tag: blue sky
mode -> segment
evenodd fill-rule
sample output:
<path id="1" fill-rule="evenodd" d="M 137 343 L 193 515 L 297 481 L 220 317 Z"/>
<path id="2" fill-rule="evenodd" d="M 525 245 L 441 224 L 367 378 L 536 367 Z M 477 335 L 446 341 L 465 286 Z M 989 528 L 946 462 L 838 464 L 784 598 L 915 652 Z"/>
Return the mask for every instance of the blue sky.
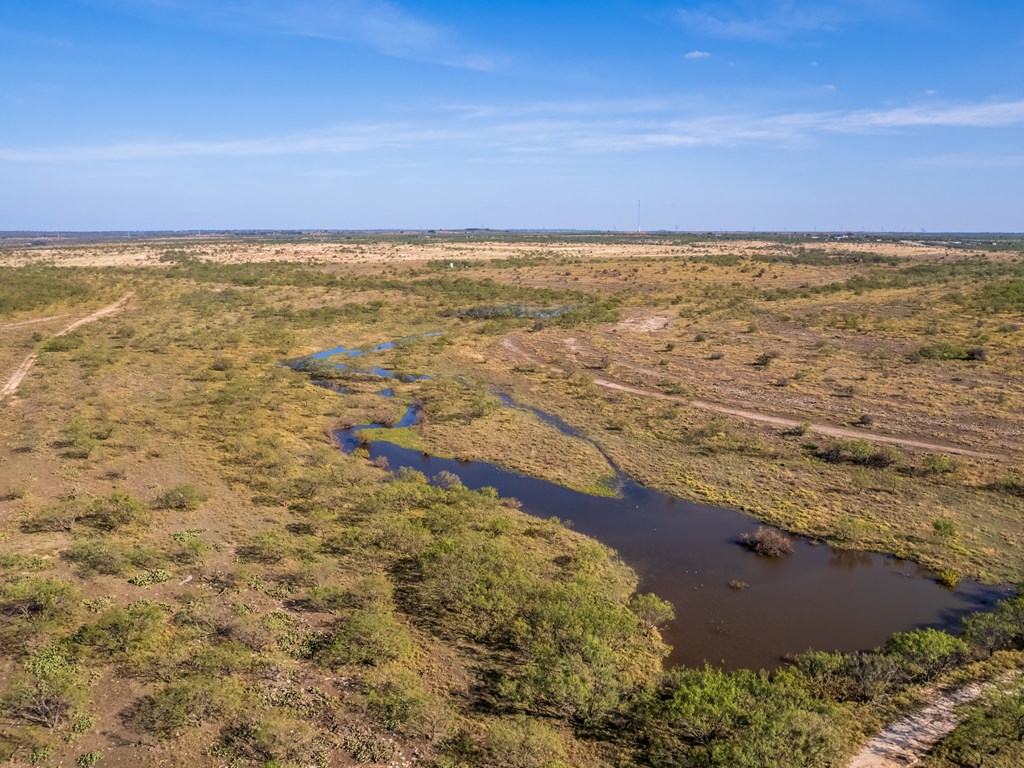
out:
<path id="1" fill-rule="evenodd" d="M 377 228 L 474 227 L 636 229 L 638 199 L 644 229 L 1024 230 L 1024 3 L 1012 0 L 870 0 L 671 2 L 616 0 L 488 3 L 350 0 L 0 0 L 0 229 Z"/>

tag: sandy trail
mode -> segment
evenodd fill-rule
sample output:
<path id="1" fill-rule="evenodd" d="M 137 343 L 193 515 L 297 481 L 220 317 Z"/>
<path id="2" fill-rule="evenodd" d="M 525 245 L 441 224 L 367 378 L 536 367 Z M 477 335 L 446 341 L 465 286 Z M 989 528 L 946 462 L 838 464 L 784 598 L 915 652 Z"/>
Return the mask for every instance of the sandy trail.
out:
<path id="1" fill-rule="evenodd" d="M 649 398 L 680 403 L 690 407 L 760 423 L 787 428 L 807 427 L 807 431 L 825 436 L 852 439 L 861 439 L 878 444 L 885 444 L 940 453 L 945 453 L 983 459 L 1007 459 L 1004 455 L 979 451 L 945 443 L 928 441 L 917 436 L 911 437 L 884 435 L 861 430 L 819 423 L 810 423 L 757 411 L 739 408 L 719 403 L 673 395 L 629 385 L 603 378 L 595 377 L 592 383 L 605 389 L 623 392 Z M 502 341 L 503 349 L 515 356 L 550 370 L 562 372 L 556 367 L 545 363 L 526 349 L 513 338 L 505 337 Z"/>
<path id="2" fill-rule="evenodd" d="M 51 316 L 39 318 L 35 318 L 6 324 L 0 324 L 0 331 L 4 331 L 30 325 L 61 319 L 67 317 L 67 313 L 59 315 Z"/>
<path id="3" fill-rule="evenodd" d="M 919 763 L 934 746 L 956 728 L 961 718 L 957 711 L 958 707 L 976 700 L 981 694 L 1013 678 L 1017 673 L 1012 673 L 995 682 L 971 684 L 943 695 L 922 709 L 895 722 L 873 737 L 850 761 L 847 768 L 902 768 Z"/>
<path id="4" fill-rule="evenodd" d="M 90 323 L 120 311 L 132 294 L 128 294 L 117 301 L 98 310 L 87 316 L 73 322 L 57 333 L 54 337 L 64 336 L 85 324 Z M 38 353 L 34 352 L 27 356 L 0 390 L 0 402 L 16 392 L 22 381 L 34 365 L 38 357 Z M 55 316 L 31 321 L 25 321 L 7 327 L 55 319 Z"/>

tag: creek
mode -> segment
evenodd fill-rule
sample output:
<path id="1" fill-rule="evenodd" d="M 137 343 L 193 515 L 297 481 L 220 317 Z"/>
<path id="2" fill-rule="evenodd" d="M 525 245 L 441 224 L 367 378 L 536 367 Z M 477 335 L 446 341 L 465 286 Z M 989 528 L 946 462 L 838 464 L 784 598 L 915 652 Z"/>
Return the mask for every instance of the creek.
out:
<path id="1" fill-rule="evenodd" d="M 620 474 L 617 497 L 595 497 L 487 463 L 440 458 L 369 437 L 372 430 L 415 426 L 420 408 L 412 404 L 395 425 L 360 425 L 335 432 L 337 443 L 346 453 L 365 446 L 372 458 L 385 457 L 391 470 L 407 466 L 432 478 L 444 471 L 455 473 L 467 488 L 494 487 L 501 496 L 519 500 L 525 513 L 544 518 L 556 517 L 615 550 L 640 576 L 640 591 L 652 592 L 674 604 L 677 617 L 662 633 L 673 649 L 669 662 L 693 666 L 709 663 L 726 669 L 778 667 L 785 655 L 813 649 L 847 651 L 869 649 L 883 643 L 891 633 L 926 627 L 955 630 L 964 615 L 989 608 L 1011 591 L 963 579 L 954 590 L 941 586 L 930 571 L 912 562 L 881 554 L 836 549 L 802 537 L 793 537 L 794 552 L 779 558 L 760 557 L 739 545 L 740 535 L 754 531 L 761 523 L 738 511 L 689 502 L 646 488 Z M 524 408 L 566 434 L 585 439 L 558 417 L 520 405 L 504 394 L 500 396 L 505 407 Z M 317 360 L 340 353 L 331 349 Z M 351 358 L 353 350 L 337 349 Z M 394 396 L 389 388 L 377 394 Z"/>

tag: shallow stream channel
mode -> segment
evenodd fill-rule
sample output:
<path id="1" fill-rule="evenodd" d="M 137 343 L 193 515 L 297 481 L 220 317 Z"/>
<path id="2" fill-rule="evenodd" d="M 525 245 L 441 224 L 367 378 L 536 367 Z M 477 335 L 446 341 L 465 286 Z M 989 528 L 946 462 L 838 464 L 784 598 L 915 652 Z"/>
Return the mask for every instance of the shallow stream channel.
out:
<path id="1" fill-rule="evenodd" d="M 759 556 L 738 545 L 741 534 L 754 532 L 759 522 L 734 510 L 689 502 L 654 491 L 621 476 L 617 497 L 595 497 L 486 463 L 439 458 L 383 441 L 368 441 L 367 431 L 415 426 L 420 407 L 411 404 L 400 421 L 388 427 L 378 424 L 360 425 L 334 433 L 338 444 L 345 453 L 365 446 L 372 458 L 385 457 L 391 470 L 409 466 L 431 478 L 443 471 L 455 473 L 468 488 L 494 487 L 501 496 L 519 499 L 525 513 L 544 518 L 556 516 L 576 529 L 614 549 L 640 576 L 640 592 L 652 592 L 674 604 L 677 617 L 662 633 L 673 649 L 669 663 L 699 666 L 706 662 L 725 669 L 778 667 L 784 655 L 813 649 L 849 651 L 874 648 L 895 632 L 927 627 L 955 630 L 964 615 L 991 607 L 1010 590 L 963 580 L 955 590 L 941 586 L 930 571 L 911 562 L 880 554 L 837 549 L 795 536 L 793 553 L 777 559 Z M 301 371 L 311 359 L 323 362 L 339 356 L 354 358 L 394 346 L 392 341 L 365 351 L 338 347 L 288 364 Z M 554 415 L 524 406 L 501 394 L 505 407 L 523 408 L 567 434 L 586 439 Z M 394 372 L 375 367 L 358 372 L 396 380 Z M 313 383 L 344 394 L 343 388 L 314 378 Z M 424 380 L 427 376 L 405 376 L 402 381 Z M 387 388 L 377 394 L 394 396 Z"/>

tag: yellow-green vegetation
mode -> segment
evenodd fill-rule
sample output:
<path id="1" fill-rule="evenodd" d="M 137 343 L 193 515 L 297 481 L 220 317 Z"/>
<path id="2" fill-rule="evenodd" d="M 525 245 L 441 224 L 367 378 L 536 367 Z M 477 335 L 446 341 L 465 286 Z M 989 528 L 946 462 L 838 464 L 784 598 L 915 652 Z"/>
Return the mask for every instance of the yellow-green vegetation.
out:
<path id="1" fill-rule="evenodd" d="M 737 243 L 734 259 L 716 241 L 422 243 L 385 239 L 321 244 L 256 241 L 77 245 L 14 251 L 2 275 L 0 337 L 39 355 L 35 368 L 0 408 L 0 758 L 19 764 L 139 765 L 159 754 L 182 765 L 338 765 L 419 761 L 434 766 L 806 766 L 838 766 L 857 741 L 918 689 L 972 663 L 1015 664 L 1024 640 L 1023 601 L 1012 600 L 990 618 L 974 618 L 963 640 L 930 630 L 902 634 L 874 653 L 806 655 L 775 673 L 662 668 L 666 650 L 658 630 L 673 610 L 654 596 L 636 594 L 636 575 L 609 550 L 551 520 L 534 519 L 494 493 L 387 467 L 335 450 L 332 431 L 358 424 L 395 423 L 411 400 L 423 402 L 423 424 L 373 436 L 456 457 L 484 459 L 585 490 L 606 493 L 613 462 L 642 481 L 687 496 L 740 506 L 789 529 L 909 554 L 957 573 L 1019 578 L 1021 490 L 1015 346 L 1016 256 L 1006 249 L 969 261 L 929 251 L 926 260 L 825 258 L 788 244 Z M 980 459 L 827 441 L 597 386 L 598 378 L 711 400 L 710 380 L 726 382 L 745 407 L 779 391 L 791 399 L 763 403 L 814 422 L 876 418 L 869 430 L 926 431 L 926 436 L 1008 456 Z M 445 334 L 366 357 L 365 363 L 435 377 L 431 382 L 386 382 L 353 372 L 326 372 L 350 393 L 340 397 L 280 363 L 337 345 L 361 346 L 443 330 Z M 126 308 L 53 343 L 55 327 L 41 322 L 38 339 L 9 324 L 63 313 L 79 317 L 131 291 Z M 591 440 L 573 439 L 521 410 L 498 407 L 493 387 L 562 417 Z M 831 324 L 825 306 L 893 306 L 910 307 L 884 326 L 868 309 L 856 329 Z M 901 385 L 916 396 L 905 408 L 895 393 Z M 875 356 L 878 339 L 900 354 Z M 775 386 L 776 370 L 800 384 Z"/>
<path id="2" fill-rule="evenodd" d="M 343 425 L 358 402 L 309 385 L 306 375 L 277 365 L 278 361 L 319 345 L 329 326 L 333 339 L 366 337 L 368 318 L 377 334 L 400 337 L 412 324 L 439 317 L 349 291 L 345 296 L 316 284 L 318 272 L 267 269 L 281 285 L 252 289 L 182 276 L 91 271 L 86 277 L 137 291 L 129 310 L 80 331 L 81 344 L 60 348 L 42 343 L 37 367 L 3 408 L 4 574 L 0 593 L 5 673 L 3 755 L 27 763 L 38 758 L 130 763 L 145 759 L 134 745 L 174 740 L 185 764 L 329 764 L 388 760 L 418 750 L 437 758 L 467 750 L 485 763 L 509 742 L 539 738 L 566 761 L 587 764 L 603 747 L 574 739 L 572 723 L 602 722 L 657 678 L 665 650 L 655 629 L 630 608 L 636 578 L 612 553 L 551 521 L 534 520 L 489 493 L 433 486 L 415 472 L 390 473 L 331 447 L 328 430 Z M 400 403 L 374 398 L 377 409 L 398 408 Z M 555 714 L 552 726 L 525 724 Z M 356 421 L 371 422 L 379 415 L 364 411 Z"/>
<path id="3" fill-rule="evenodd" d="M 557 414 L 598 444 L 620 467 L 642 482 L 675 495 L 743 509 L 766 521 L 846 547 L 892 552 L 949 572 L 991 580 L 1017 581 L 1024 571 L 1021 520 L 1022 405 L 1020 296 L 1024 267 L 1020 250 L 1001 248 L 982 253 L 874 246 L 812 247 L 806 244 L 764 243 L 757 248 L 737 243 L 737 253 L 704 253 L 700 246 L 651 248 L 651 256 L 536 256 L 527 264 L 500 266 L 498 262 L 472 261 L 458 273 L 518 285 L 582 284 L 602 297 L 618 299 L 622 321 L 562 329 L 542 321 L 519 320 L 485 349 L 472 336 L 458 339 L 451 353 L 459 370 L 499 384 L 522 401 Z M 952 536 L 936 531 L 935 521 L 949 521 Z M 843 434 L 821 434 L 819 425 Z"/>
<path id="4" fill-rule="evenodd" d="M 612 495 L 615 471 L 592 443 L 562 434 L 554 427 L 539 420 L 534 414 L 520 409 L 503 407 L 500 401 L 483 387 L 467 388 L 451 380 L 440 379 L 429 382 L 422 390 L 424 417 L 418 432 L 423 436 L 422 445 L 414 446 L 439 456 L 492 462 L 526 474 L 597 495 Z"/>
<path id="5" fill-rule="evenodd" d="M 926 768 L 981 768 L 986 765 L 995 768 L 1011 768 L 1024 764 L 1024 685 L 1018 678 L 1011 682 L 1001 684 L 967 707 L 960 724 L 933 752 L 925 763 Z"/>

